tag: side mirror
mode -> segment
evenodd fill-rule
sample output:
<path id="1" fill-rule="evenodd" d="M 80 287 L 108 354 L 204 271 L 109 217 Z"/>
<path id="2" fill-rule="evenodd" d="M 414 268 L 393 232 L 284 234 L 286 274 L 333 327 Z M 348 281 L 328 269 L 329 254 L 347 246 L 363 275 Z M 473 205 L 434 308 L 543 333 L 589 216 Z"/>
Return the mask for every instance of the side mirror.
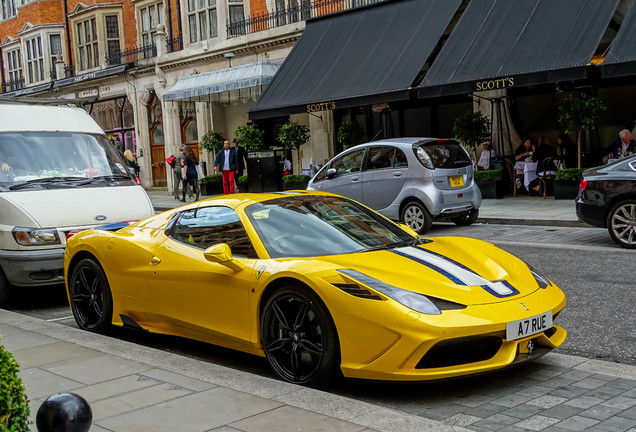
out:
<path id="1" fill-rule="evenodd" d="M 419 237 L 419 234 L 414 230 L 407 225 L 402 223 L 397 224 L 405 231 L 415 237 Z"/>
<path id="2" fill-rule="evenodd" d="M 330 179 L 335 177 L 337 172 L 335 168 L 329 168 L 327 171 L 326 176 L 329 180 Z"/>
<path id="3" fill-rule="evenodd" d="M 225 266 L 236 272 L 241 271 L 244 267 L 242 264 L 234 260 L 231 251 L 230 247 L 225 243 L 221 243 L 208 247 L 204 252 L 204 256 L 208 261 L 220 264 Z"/>

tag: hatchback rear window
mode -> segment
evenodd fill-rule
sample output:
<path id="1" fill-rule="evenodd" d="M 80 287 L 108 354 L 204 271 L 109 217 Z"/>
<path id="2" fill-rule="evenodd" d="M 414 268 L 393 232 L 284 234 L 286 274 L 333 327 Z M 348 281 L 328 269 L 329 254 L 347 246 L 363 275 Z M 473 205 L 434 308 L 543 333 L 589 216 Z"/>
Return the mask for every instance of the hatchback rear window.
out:
<path id="1" fill-rule="evenodd" d="M 419 161 L 426 167 L 430 169 L 443 168 L 458 168 L 468 166 L 472 164 L 470 157 L 460 144 L 454 141 L 446 140 L 442 141 L 434 141 L 423 143 L 418 143 L 414 144 L 414 151 Z"/>

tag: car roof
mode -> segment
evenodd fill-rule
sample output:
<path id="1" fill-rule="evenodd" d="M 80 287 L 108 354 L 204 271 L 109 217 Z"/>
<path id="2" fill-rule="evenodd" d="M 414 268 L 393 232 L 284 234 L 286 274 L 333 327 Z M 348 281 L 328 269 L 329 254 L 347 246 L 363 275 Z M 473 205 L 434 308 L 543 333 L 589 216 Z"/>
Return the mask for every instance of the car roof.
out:
<path id="1" fill-rule="evenodd" d="M 287 196 L 330 196 L 342 198 L 338 195 L 327 192 L 320 191 L 300 190 L 295 191 L 285 191 L 254 193 L 243 193 L 227 195 L 219 195 L 200 201 L 194 202 L 189 205 L 179 207 L 179 211 L 189 208 L 196 208 L 201 206 L 214 205 L 223 205 L 235 209 L 241 206 L 247 206 L 252 204 L 280 198 Z"/>
<path id="2" fill-rule="evenodd" d="M 369 142 L 354 146 L 346 150 L 350 150 L 356 148 L 360 148 L 360 146 L 366 147 L 380 145 L 394 145 L 401 148 L 410 148 L 413 144 L 434 141 L 444 141 L 442 142 L 450 141 L 454 142 L 453 140 L 442 138 L 420 137 L 404 137 L 400 138 L 393 138 L 374 141 Z"/>
<path id="3" fill-rule="evenodd" d="M 97 134 L 102 134 L 104 133 L 100 127 L 84 109 L 75 107 L 53 106 L 32 104 L 0 103 L 0 132 L 29 132 L 33 131 L 42 132 L 79 132 Z"/>

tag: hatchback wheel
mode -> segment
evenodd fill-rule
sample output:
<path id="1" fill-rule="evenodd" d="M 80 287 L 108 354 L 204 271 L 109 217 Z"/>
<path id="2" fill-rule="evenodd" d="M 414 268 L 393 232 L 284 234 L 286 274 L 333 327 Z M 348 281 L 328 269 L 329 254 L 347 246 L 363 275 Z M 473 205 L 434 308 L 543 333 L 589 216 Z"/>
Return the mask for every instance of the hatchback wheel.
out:
<path id="1" fill-rule="evenodd" d="M 105 273 L 99 264 L 92 259 L 82 259 L 74 268 L 70 276 L 69 287 L 69 294 L 72 312 L 77 323 L 81 329 L 99 333 L 105 333 L 110 327 L 112 322 L 113 306 L 111 293 Z"/>
<path id="2" fill-rule="evenodd" d="M 413 201 L 406 204 L 402 210 L 401 219 L 407 226 L 421 235 L 430 230 L 432 225 L 432 219 L 426 208 L 420 202 Z"/>
<path id="3" fill-rule="evenodd" d="M 261 338 L 266 357 L 271 368 L 281 379 L 289 382 L 322 388 L 340 375 L 339 365 L 340 361 L 338 337 L 329 313 L 314 293 L 305 288 L 288 286 L 278 289 L 268 300 L 263 311 L 261 321 Z"/>
<path id="4" fill-rule="evenodd" d="M 468 226 L 472 224 L 477 220 L 479 213 L 479 209 L 472 209 L 467 212 L 465 212 L 460 215 L 456 217 L 450 218 L 454 223 L 459 226 Z"/>
<path id="5" fill-rule="evenodd" d="M 610 210 L 607 223 L 609 234 L 616 243 L 622 247 L 632 249 L 636 248 L 636 200 L 626 200 L 617 204 Z"/>

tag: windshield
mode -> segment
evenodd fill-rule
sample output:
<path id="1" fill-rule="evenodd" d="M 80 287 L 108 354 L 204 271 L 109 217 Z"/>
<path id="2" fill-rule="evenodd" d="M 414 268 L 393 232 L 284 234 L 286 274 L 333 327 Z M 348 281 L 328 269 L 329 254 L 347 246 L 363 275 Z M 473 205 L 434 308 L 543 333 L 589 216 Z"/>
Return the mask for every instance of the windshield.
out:
<path id="1" fill-rule="evenodd" d="M 104 177 L 123 176 L 130 177 L 122 159 L 105 136 L 82 133 L 50 132 L 9 132 L 0 134 L 0 187 L 4 190 L 15 190 L 20 185 L 60 180 L 76 181 Z"/>
<path id="2" fill-rule="evenodd" d="M 288 196 L 251 205 L 247 208 L 246 212 L 271 258 L 298 257 L 309 257 L 342 254 L 382 249 L 414 244 L 417 240 L 394 224 L 375 213 L 345 198 L 321 196 Z"/>

